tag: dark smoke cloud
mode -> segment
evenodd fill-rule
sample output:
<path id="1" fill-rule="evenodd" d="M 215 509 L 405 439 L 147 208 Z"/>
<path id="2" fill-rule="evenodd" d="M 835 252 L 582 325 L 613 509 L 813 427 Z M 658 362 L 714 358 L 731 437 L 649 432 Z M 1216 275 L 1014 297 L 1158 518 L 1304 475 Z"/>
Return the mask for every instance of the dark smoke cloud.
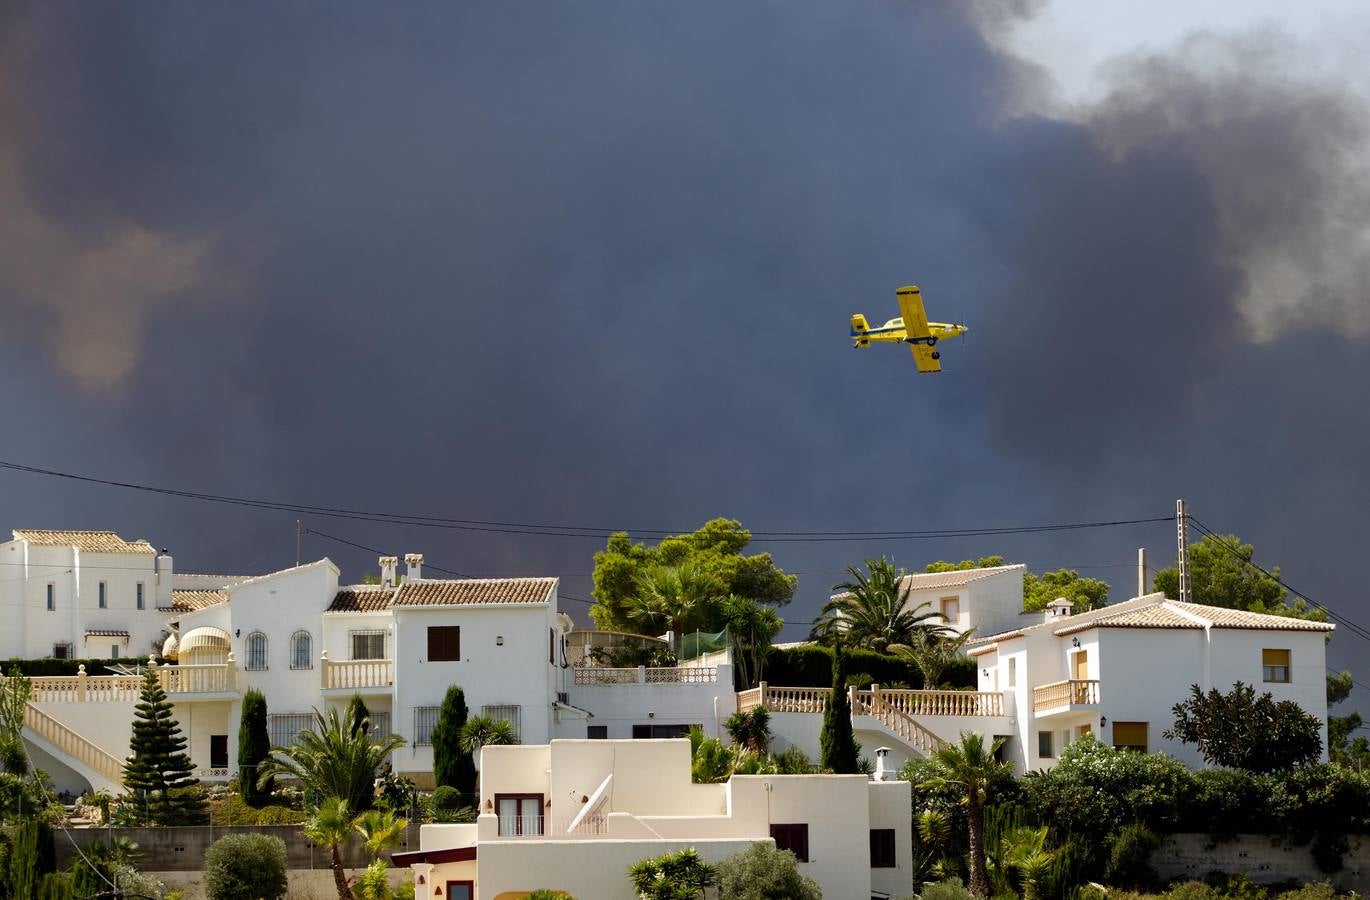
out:
<path id="1" fill-rule="evenodd" d="M 40 464 L 225 492 L 493 519 L 674 528 L 724 513 L 763 529 L 917 528 L 1162 515 L 1184 494 L 1211 526 L 1238 530 L 1312 595 L 1369 621 L 1370 606 L 1354 593 L 1369 427 L 1359 399 L 1370 381 L 1365 336 L 1363 105 L 1336 85 L 1295 80 L 1243 37 L 1122 65 L 1107 100 L 1071 120 L 1022 112 L 1052 108 L 1045 76 L 991 42 L 1033 3 L 794 4 L 413 5 L 396 10 L 147 6 L 11 5 L 0 23 L 0 200 L 6 207 L 0 269 L 3 455 Z M 2 476 L 6 527 L 114 527 L 171 545 L 186 569 L 273 568 L 294 558 L 290 518 Z M 1164 561 L 1173 538 L 1163 527 L 994 541 L 773 546 L 784 565 L 806 574 L 790 617 L 805 620 L 846 563 L 885 551 L 907 564 L 1000 551 L 1038 566 L 1078 564 L 1130 591 L 1133 549 L 1144 542 Z M 412 530 L 319 520 L 314 527 L 470 572 L 564 573 L 568 592 L 587 597 L 593 542 Z M 895 285 L 922 282 L 933 318 L 969 320 L 969 341 L 947 349 L 942 377 L 915 379 L 903 351 L 852 353 L 844 336 L 848 314 L 893 315 Z M 375 561 L 314 537 L 305 553 L 329 553 L 354 575 Z"/>

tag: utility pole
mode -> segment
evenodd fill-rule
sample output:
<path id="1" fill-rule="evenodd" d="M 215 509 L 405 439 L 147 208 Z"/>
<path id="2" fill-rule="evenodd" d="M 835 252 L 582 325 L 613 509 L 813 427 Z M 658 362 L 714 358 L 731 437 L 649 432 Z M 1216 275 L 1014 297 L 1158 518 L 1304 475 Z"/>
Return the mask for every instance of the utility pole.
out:
<path id="1" fill-rule="evenodd" d="M 1137 592 L 1136 596 L 1141 597 L 1147 593 L 1146 587 L 1147 577 L 1146 547 L 1143 547 L 1138 549 L 1138 562 L 1137 575 L 1138 579 Z"/>
<path id="2" fill-rule="evenodd" d="M 296 551 L 295 558 L 295 563 L 296 567 L 301 566 L 301 541 L 303 529 L 301 521 L 297 518 L 295 533 L 295 547 Z"/>
<path id="3" fill-rule="evenodd" d="M 1179 600 L 1187 603 L 1192 602 L 1192 598 L 1188 560 L 1188 519 L 1186 501 L 1182 498 L 1177 501 L 1176 523 L 1177 527 L 1177 553 L 1179 576 Z"/>

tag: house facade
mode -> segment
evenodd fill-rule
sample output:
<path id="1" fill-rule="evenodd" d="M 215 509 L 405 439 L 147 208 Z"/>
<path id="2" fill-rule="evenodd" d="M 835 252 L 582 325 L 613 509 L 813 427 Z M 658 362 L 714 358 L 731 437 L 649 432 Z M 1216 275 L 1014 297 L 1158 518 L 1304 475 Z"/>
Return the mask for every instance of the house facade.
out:
<path id="1" fill-rule="evenodd" d="M 519 897 L 539 888 L 560 889 L 578 897 L 631 900 L 637 896 L 627 876 L 628 867 L 640 860 L 692 847 L 708 862 L 717 862 L 758 842 L 790 850 L 799 859 L 799 871 L 817 882 L 827 897 L 891 897 L 906 894 L 912 885 L 911 788 L 907 782 L 873 781 L 862 775 L 735 776 L 720 784 L 692 784 L 688 740 L 557 740 L 541 745 L 482 748 L 479 816 L 473 825 L 423 825 L 419 851 L 394 855 L 395 863 L 412 867 L 416 900 L 484 900 Z"/>

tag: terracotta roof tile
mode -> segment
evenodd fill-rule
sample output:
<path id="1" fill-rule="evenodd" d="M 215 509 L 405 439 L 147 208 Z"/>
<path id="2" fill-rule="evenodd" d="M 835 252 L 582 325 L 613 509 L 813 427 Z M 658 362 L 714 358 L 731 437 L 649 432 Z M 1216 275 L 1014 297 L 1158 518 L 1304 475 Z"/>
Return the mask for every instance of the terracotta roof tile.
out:
<path id="1" fill-rule="evenodd" d="M 99 553 L 156 554 L 155 548 L 145 539 L 127 541 L 112 531 L 81 531 L 57 530 L 14 529 L 12 533 L 15 540 L 23 540 L 35 545 L 48 546 L 72 546 L 84 552 Z"/>
<path id="2" fill-rule="evenodd" d="M 190 590 L 174 589 L 172 593 L 172 603 L 170 607 L 158 607 L 164 611 L 168 609 L 175 612 L 193 612 L 229 601 L 229 592 L 224 590 Z"/>
<path id="3" fill-rule="evenodd" d="M 1204 621 L 1210 622 L 1213 628 L 1331 632 L 1335 626 L 1327 623 L 1212 606 L 1181 602 L 1167 599 L 1161 603 L 1096 618 L 1091 621 L 1066 626 L 1055 631 L 1055 635 L 1068 635 L 1094 627 L 1175 628 L 1195 629 L 1204 627 Z"/>
<path id="4" fill-rule="evenodd" d="M 391 587 L 374 586 L 376 587 L 353 587 L 340 589 L 335 595 L 326 612 L 361 612 L 382 611 L 389 608 L 394 598 L 395 589 Z"/>
<path id="5" fill-rule="evenodd" d="M 981 579 L 1014 571 L 1024 572 L 1027 568 L 1023 563 L 1003 566 L 990 567 L 934 573 L 919 573 L 907 575 L 902 583 L 905 588 L 911 591 L 960 587 Z"/>
<path id="6" fill-rule="evenodd" d="M 393 606 L 422 606 L 474 605 L 516 603 L 539 604 L 546 603 L 556 582 L 556 578 L 509 578 L 505 579 L 480 579 L 406 582 L 400 585 L 395 594 Z"/>
<path id="7" fill-rule="evenodd" d="M 85 637 L 121 637 L 126 639 L 130 636 L 128 631 L 124 630 L 110 629 L 86 629 L 84 633 Z"/>

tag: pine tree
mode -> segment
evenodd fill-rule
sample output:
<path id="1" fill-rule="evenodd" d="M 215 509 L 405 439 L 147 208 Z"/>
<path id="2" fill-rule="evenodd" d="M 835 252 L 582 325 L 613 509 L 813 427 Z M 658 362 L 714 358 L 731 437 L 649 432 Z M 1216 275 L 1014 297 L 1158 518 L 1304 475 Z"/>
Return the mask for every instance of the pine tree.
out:
<path id="1" fill-rule="evenodd" d="M 461 687 L 453 685 L 448 688 L 439 712 L 438 720 L 432 732 L 431 741 L 433 747 L 435 784 L 452 787 L 462 794 L 469 796 L 475 793 L 475 767 L 472 754 L 461 749 L 461 734 L 468 717 L 468 711 Z"/>
<path id="2" fill-rule="evenodd" d="M 260 691 L 252 688 L 244 695 L 238 737 L 239 791 L 244 802 L 250 806 L 264 805 L 269 799 L 275 786 L 271 781 L 262 787 L 257 784 L 258 766 L 269 757 L 270 745 L 268 729 L 268 713 L 266 699 Z"/>
<path id="3" fill-rule="evenodd" d="M 163 825 L 196 825 L 205 823 L 207 816 L 198 781 L 193 775 L 193 765 L 186 752 L 186 740 L 173 716 L 173 708 L 159 682 L 155 668 L 151 664 L 145 672 L 139 702 L 136 706 L 130 747 L 132 752 L 124 767 L 124 784 L 126 792 L 136 803 L 142 802 L 148 820 Z"/>
<path id="4" fill-rule="evenodd" d="M 820 738 L 820 768 L 837 774 L 855 774 L 859 772 L 858 754 L 852 728 L 851 711 L 846 682 L 846 660 L 841 644 L 834 647 L 833 670 L 833 679 L 831 695 L 826 705 Z"/>

